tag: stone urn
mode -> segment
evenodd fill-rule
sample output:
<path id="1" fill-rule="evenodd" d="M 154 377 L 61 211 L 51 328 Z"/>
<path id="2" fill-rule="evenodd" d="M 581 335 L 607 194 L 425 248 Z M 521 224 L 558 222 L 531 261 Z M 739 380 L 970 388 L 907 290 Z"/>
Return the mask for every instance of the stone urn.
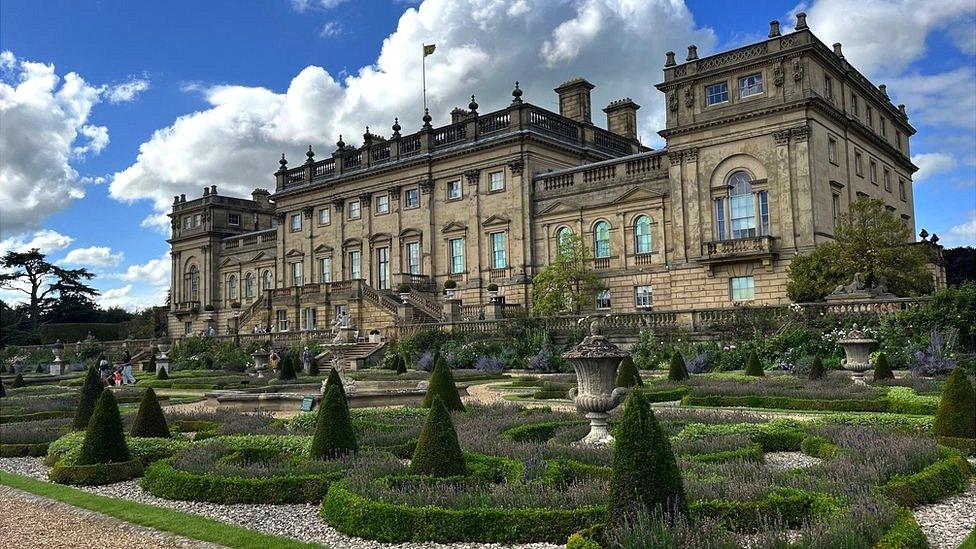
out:
<path id="1" fill-rule="evenodd" d="M 171 348 L 171 342 L 167 339 L 160 339 L 157 343 L 157 348 L 159 352 L 159 358 L 164 360 L 168 359 L 168 353 Z"/>
<path id="2" fill-rule="evenodd" d="M 62 361 L 62 355 L 65 347 L 59 338 L 52 346 L 52 353 L 54 357 L 54 361 L 49 368 L 49 375 L 63 375 L 65 372 L 65 367 Z"/>
<path id="3" fill-rule="evenodd" d="M 259 348 L 252 353 L 251 355 L 257 375 L 260 378 L 264 377 L 264 373 L 268 367 L 269 357 L 270 353 L 266 349 Z"/>
<path id="4" fill-rule="evenodd" d="M 590 422 L 590 432 L 578 443 L 584 445 L 608 445 L 613 439 L 608 429 L 609 412 L 622 402 L 628 390 L 616 387 L 616 376 L 619 363 L 627 354 L 620 349 L 601 334 L 602 324 L 599 320 L 594 320 L 590 327 L 590 335 L 584 338 L 582 342 L 562 355 L 574 368 L 577 379 L 577 386 L 574 400 L 576 407 Z"/>
<path id="5" fill-rule="evenodd" d="M 867 337 L 855 323 L 849 333 L 843 338 L 838 340 L 837 343 L 842 346 L 845 352 L 846 358 L 842 360 L 842 365 L 844 369 L 850 371 L 855 382 L 859 384 L 864 384 L 864 373 L 871 368 L 870 357 L 870 352 L 878 343 L 876 339 Z"/>

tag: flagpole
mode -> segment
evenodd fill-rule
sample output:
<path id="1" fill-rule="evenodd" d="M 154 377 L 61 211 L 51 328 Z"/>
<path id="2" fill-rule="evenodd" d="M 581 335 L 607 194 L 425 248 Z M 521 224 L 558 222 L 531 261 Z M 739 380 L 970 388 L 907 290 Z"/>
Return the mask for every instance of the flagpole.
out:
<path id="1" fill-rule="evenodd" d="M 423 106 L 426 112 L 427 107 L 426 90 L 426 78 L 425 74 L 426 54 L 426 45 L 422 43 L 422 86 L 423 102 Z"/>

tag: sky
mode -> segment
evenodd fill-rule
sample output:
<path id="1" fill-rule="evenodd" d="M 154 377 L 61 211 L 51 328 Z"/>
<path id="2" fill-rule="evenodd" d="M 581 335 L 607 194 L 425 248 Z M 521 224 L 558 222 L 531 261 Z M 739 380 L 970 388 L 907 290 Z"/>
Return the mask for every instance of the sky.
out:
<path id="1" fill-rule="evenodd" d="M 765 39 L 772 18 L 791 31 L 796 11 L 807 11 L 810 28 L 826 44 L 842 42 L 846 59 L 876 84 L 885 83 L 894 104 L 904 103 L 918 133 L 911 139 L 912 159 L 920 169 L 914 179 L 917 226 L 938 234 L 945 246 L 976 245 L 976 3 L 971 0 L 812 0 L 808 1 L 616 0 L 266 0 L 259 2 L 170 0 L 165 2 L 4 0 L 0 5 L 0 252 L 38 248 L 57 264 L 94 271 L 99 304 L 134 309 L 163 303 L 169 282 L 168 217 L 174 195 L 200 196 L 204 186 L 217 185 L 220 194 L 247 196 L 254 187 L 273 189 L 277 160 L 284 151 L 294 167 L 310 144 L 320 155 L 330 153 L 341 133 L 347 143 L 360 145 L 365 127 L 387 136 L 395 116 L 408 134 L 421 125 L 421 43 L 438 45 L 427 65 L 428 95 L 435 126 L 449 122 L 449 111 L 476 96 L 483 113 L 507 105 L 514 82 L 520 80 L 524 100 L 558 111 L 553 86 L 580 75 L 594 83 L 593 105 L 628 96 L 640 104 L 638 127 L 643 143 L 660 148 L 664 114 L 663 96 L 653 86 L 661 80 L 665 51 L 674 50 L 682 59 L 688 44 L 697 44 L 701 56 Z M 17 300 L 19 294 L 0 291 L 0 299 Z"/>

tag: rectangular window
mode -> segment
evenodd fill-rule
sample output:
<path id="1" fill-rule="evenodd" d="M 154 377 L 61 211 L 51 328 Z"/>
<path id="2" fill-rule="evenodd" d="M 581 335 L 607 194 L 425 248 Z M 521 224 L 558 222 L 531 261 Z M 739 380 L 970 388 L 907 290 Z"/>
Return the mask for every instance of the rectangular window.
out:
<path id="1" fill-rule="evenodd" d="M 348 203 L 348 219 L 353 220 L 361 218 L 361 202 L 358 200 L 354 200 Z"/>
<path id="2" fill-rule="evenodd" d="M 889 192 L 893 191 L 892 190 L 891 181 L 891 175 L 889 170 L 886 167 L 883 172 L 884 189 Z"/>
<path id="3" fill-rule="evenodd" d="M 361 268 L 361 251 L 351 251 L 348 256 L 349 258 L 349 268 L 350 280 L 362 279 Z"/>
<path id="4" fill-rule="evenodd" d="M 716 84 L 710 85 L 706 87 L 706 104 L 707 106 L 728 102 L 729 98 L 728 87 L 728 82 L 722 82 Z"/>
<path id="5" fill-rule="evenodd" d="M 902 201 L 906 201 L 907 199 L 906 183 L 904 179 L 899 179 L 899 197 Z"/>
<path id="6" fill-rule="evenodd" d="M 388 247 L 376 248 L 376 254 L 377 270 L 376 275 L 378 288 L 384 290 L 390 289 L 389 274 L 389 266 L 390 256 Z"/>
<path id="7" fill-rule="evenodd" d="M 758 192 L 760 224 L 760 235 L 770 235 L 769 224 L 768 191 L 763 190 Z"/>
<path id="8" fill-rule="evenodd" d="M 507 267 L 506 248 L 506 233 L 502 232 L 491 234 L 492 266 L 493 269 L 503 269 Z"/>
<path id="9" fill-rule="evenodd" d="M 184 323 L 184 333 L 187 334 L 191 334 L 192 332 L 192 322 L 188 321 Z"/>
<path id="10" fill-rule="evenodd" d="M 869 176 L 871 183 L 877 185 L 878 181 L 877 164 L 873 159 L 869 163 Z"/>
<path id="11" fill-rule="evenodd" d="M 303 275 L 302 262 L 295 262 L 291 264 L 292 284 L 294 286 L 301 286 L 303 283 Z"/>
<path id="12" fill-rule="evenodd" d="M 462 188 L 460 180 L 457 180 L 448 182 L 447 187 L 447 200 L 454 200 L 462 198 Z"/>
<path id="13" fill-rule="evenodd" d="M 762 73 L 755 74 L 740 78 L 738 82 L 739 86 L 739 94 L 741 98 L 762 94 L 764 91 Z"/>
<path id="14" fill-rule="evenodd" d="M 421 274 L 420 255 L 420 246 L 419 242 L 411 242 L 406 245 L 407 272 L 410 274 Z"/>
<path id="15" fill-rule="evenodd" d="M 852 114 L 855 118 L 859 117 L 859 100 L 858 96 L 852 93 L 851 102 L 851 110 Z"/>
<path id="16" fill-rule="evenodd" d="M 828 158 L 831 163 L 837 165 L 837 142 L 834 138 L 830 137 L 828 139 Z"/>
<path id="17" fill-rule="evenodd" d="M 860 151 L 855 150 L 855 172 L 857 176 L 863 177 L 863 159 L 862 155 Z"/>
<path id="18" fill-rule="evenodd" d="M 327 257 L 319 259 L 320 275 L 320 283 L 331 283 L 331 258 Z"/>
<path id="19" fill-rule="evenodd" d="M 824 84 L 824 97 L 829 100 L 833 100 L 832 87 L 832 81 L 831 77 L 825 75 Z"/>
<path id="20" fill-rule="evenodd" d="M 869 128 L 874 128 L 873 115 L 873 111 L 872 107 L 868 106 L 866 108 L 866 122 Z"/>
<path id="21" fill-rule="evenodd" d="M 289 327 L 287 311 L 283 310 L 278 310 L 276 313 L 276 317 L 278 329 L 279 332 L 287 332 Z"/>
<path id="22" fill-rule="evenodd" d="M 832 219 L 833 227 L 837 227 L 840 223 L 841 207 L 841 198 L 839 194 L 832 194 Z"/>
<path id="23" fill-rule="evenodd" d="M 604 289 L 599 291 L 596 297 L 596 309 L 605 310 L 611 309 L 611 293 L 609 289 Z"/>
<path id="24" fill-rule="evenodd" d="M 635 286 L 635 305 L 637 309 L 650 308 L 653 306 L 652 289 L 651 285 L 642 285 L 640 286 Z"/>
<path id="25" fill-rule="evenodd" d="M 301 330 L 311 331 L 316 329 L 316 309 L 313 307 L 302 308 L 301 326 Z"/>
<path id="26" fill-rule="evenodd" d="M 231 226 L 240 226 L 240 213 L 228 213 L 228 224 Z"/>
<path id="27" fill-rule="evenodd" d="M 726 240 L 725 198 L 719 198 L 715 200 L 716 236 L 717 240 Z"/>
<path id="28" fill-rule="evenodd" d="M 897 148 L 900 152 L 902 149 L 902 135 L 900 131 L 896 130 L 896 142 Z"/>
<path id="29" fill-rule="evenodd" d="M 193 225 L 194 227 L 198 227 L 202 225 L 202 214 L 195 214 L 193 218 Z"/>
<path id="30" fill-rule="evenodd" d="M 302 222 L 300 213 L 292 214 L 290 218 L 290 228 L 291 232 L 296 232 L 301 230 Z"/>
<path id="31" fill-rule="evenodd" d="M 390 203 L 388 194 L 381 194 L 376 197 L 376 210 L 377 214 L 387 214 L 390 210 Z"/>
<path id="32" fill-rule="evenodd" d="M 449 240 L 450 254 L 450 265 L 452 274 L 462 273 L 464 270 L 463 238 L 457 238 Z"/>
<path id="33" fill-rule="evenodd" d="M 744 276 L 742 277 L 730 277 L 730 297 L 732 301 L 737 302 L 755 300 L 754 276 Z"/>
<path id="34" fill-rule="evenodd" d="M 420 194 L 418 188 L 410 188 L 405 191 L 405 208 L 415 208 L 419 207 L 420 203 Z"/>
<path id="35" fill-rule="evenodd" d="M 886 120 L 884 117 L 880 117 L 880 129 L 882 137 L 887 138 L 887 127 Z"/>
<path id="36" fill-rule="evenodd" d="M 730 209 L 731 233 L 733 239 L 752 237 L 756 236 L 756 224 L 754 194 L 749 194 L 734 196 L 730 197 Z"/>
<path id="37" fill-rule="evenodd" d="M 192 221 L 190 216 L 188 216 L 183 218 L 183 229 L 189 229 L 191 226 L 191 221 Z"/>
<path id="38" fill-rule="evenodd" d="M 329 225 L 331 221 L 331 216 L 329 208 L 326 207 L 319 210 L 319 225 Z"/>
<path id="39" fill-rule="evenodd" d="M 500 171 L 489 173 L 489 192 L 495 192 L 504 190 L 504 173 Z"/>

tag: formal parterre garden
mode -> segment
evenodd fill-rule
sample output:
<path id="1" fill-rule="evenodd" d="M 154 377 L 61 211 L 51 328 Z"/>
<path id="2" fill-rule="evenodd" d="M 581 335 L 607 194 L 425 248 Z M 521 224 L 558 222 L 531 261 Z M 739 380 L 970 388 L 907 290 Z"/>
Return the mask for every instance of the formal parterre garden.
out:
<path id="1" fill-rule="evenodd" d="M 602 547 L 775 547 L 914 548 L 957 545 L 973 528 L 973 458 L 976 451 L 976 402 L 967 335 L 960 328 L 949 342 L 939 340 L 944 329 L 920 324 L 932 354 L 916 354 L 905 364 L 882 344 L 863 385 L 835 366 L 833 349 L 816 344 L 788 348 L 793 367 L 777 367 L 784 355 L 769 355 L 777 336 L 715 344 L 703 369 L 695 343 L 639 347 L 619 365 L 617 383 L 630 393 L 609 419 L 615 441 L 609 446 L 579 445 L 590 426 L 571 406 L 575 376 L 560 371 L 559 345 L 544 337 L 536 353 L 519 366 L 519 352 L 505 351 L 506 342 L 455 341 L 432 333 L 396 343 L 378 368 L 356 373 L 361 380 L 407 379 L 428 382 L 427 394 L 417 407 L 350 409 L 341 378 L 331 371 L 317 409 L 288 417 L 201 408 L 177 411 L 154 376 L 144 375 L 136 386 L 104 389 L 93 370 L 61 385 L 4 386 L 0 405 L 0 482 L 25 487 L 21 474 L 34 474 L 54 483 L 164 506 L 186 505 L 194 514 L 222 508 L 220 518 L 245 508 L 306 526 L 281 533 L 256 522 L 235 524 L 308 542 L 352 548 L 375 542 L 395 544 L 543 544 L 588 549 Z M 455 381 L 486 384 L 495 401 L 461 401 Z M 170 379 L 194 379 L 192 372 L 253 378 L 246 373 L 185 368 Z M 554 366 L 529 367 L 547 345 Z M 494 345 L 502 368 L 476 355 Z M 953 522 L 945 528 L 929 523 L 933 512 Z M 513 365 L 521 371 L 500 378 Z"/>

